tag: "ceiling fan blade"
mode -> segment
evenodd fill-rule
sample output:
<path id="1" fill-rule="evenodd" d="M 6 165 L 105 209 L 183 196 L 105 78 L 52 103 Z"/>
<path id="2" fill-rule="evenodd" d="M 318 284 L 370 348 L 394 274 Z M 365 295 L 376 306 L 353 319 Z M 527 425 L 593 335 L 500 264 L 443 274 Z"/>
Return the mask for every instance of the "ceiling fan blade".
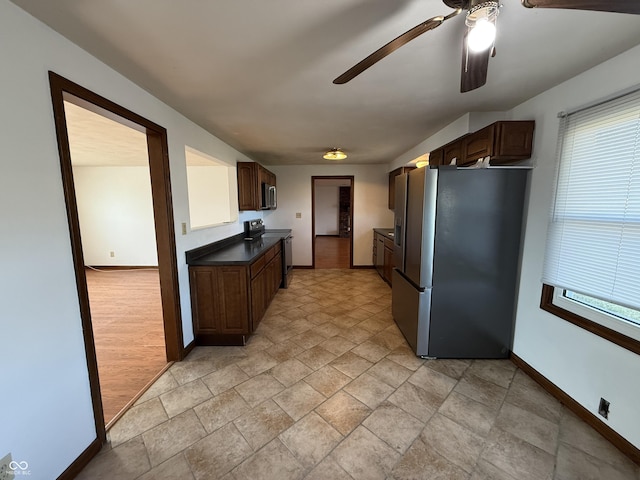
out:
<path id="1" fill-rule="evenodd" d="M 523 6 L 530 8 L 552 8 L 569 9 L 588 10 L 619 13 L 640 14 L 640 3 L 636 0 L 521 0 Z"/>
<path id="2" fill-rule="evenodd" d="M 458 9 L 446 16 L 440 16 L 431 18 L 402 34 L 379 49 L 333 80 L 333 84 L 343 84 L 348 82 L 385 57 L 420 35 L 441 25 L 444 21 L 457 15 L 463 10 Z"/>
<path id="3" fill-rule="evenodd" d="M 473 52 L 469 50 L 467 43 L 468 29 L 463 38 L 462 66 L 460 91 L 463 93 L 476 89 L 482 86 L 486 83 L 488 70 L 489 59 L 492 55 L 493 48 L 489 48 L 481 52 Z"/>

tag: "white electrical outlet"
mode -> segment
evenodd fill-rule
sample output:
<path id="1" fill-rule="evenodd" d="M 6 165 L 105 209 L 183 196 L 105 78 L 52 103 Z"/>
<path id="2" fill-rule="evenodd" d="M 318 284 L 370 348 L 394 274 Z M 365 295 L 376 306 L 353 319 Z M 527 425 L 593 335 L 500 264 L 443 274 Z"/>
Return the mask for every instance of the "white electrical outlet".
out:
<path id="1" fill-rule="evenodd" d="M 114 251 L 110 251 L 109 253 L 111 258 L 115 257 L 115 253 Z"/>
<path id="2" fill-rule="evenodd" d="M 297 212 L 296 214 L 296 218 L 301 218 L 301 212 Z"/>
<path id="3" fill-rule="evenodd" d="M 12 460 L 10 452 L 4 458 L 0 459 L 0 480 L 12 480 L 16 477 L 13 472 L 10 468 L 10 464 Z"/>

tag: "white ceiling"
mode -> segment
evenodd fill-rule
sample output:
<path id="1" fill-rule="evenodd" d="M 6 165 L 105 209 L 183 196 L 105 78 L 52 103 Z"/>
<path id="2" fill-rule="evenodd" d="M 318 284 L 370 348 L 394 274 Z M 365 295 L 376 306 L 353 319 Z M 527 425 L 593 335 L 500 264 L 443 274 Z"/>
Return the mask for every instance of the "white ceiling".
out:
<path id="1" fill-rule="evenodd" d="M 13 0 L 14 2 L 235 148 L 264 164 L 302 164 L 325 163 L 320 154 L 331 147 L 342 147 L 349 155 L 346 163 L 388 163 L 468 111 L 503 111 L 599 63 L 640 43 L 640 15 L 523 8 L 517 0 L 504 0 L 498 21 L 497 56 L 490 61 L 487 85 L 470 93 L 459 93 L 463 14 L 409 43 L 346 85 L 333 85 L 331 80 L 390 40 L 428 18 L 449 13 L 450 9 L 438 0 L 207 0 L 61 0 L 51 1 Z"/>
<path id="2" fill-rule="evenodd" d="M 69 102 L 64 101 L 65 113 L 70 149 L 72 166 L 149 166 L 146 134 Z"/>

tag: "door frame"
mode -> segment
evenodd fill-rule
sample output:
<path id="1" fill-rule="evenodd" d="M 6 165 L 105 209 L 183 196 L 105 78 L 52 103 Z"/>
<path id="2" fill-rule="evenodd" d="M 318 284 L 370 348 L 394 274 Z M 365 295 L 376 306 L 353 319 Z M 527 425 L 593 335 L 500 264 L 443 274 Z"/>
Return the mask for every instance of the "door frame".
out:
<path id="1" fill-rule="evenodd" d="M 166 355 L 169 362 L 183 359 L 185 355 L 180 305 L 174 223 L 171 190 L 167 136 L 166 129 L 99 95 L 49 70 L 49 79 L 67 215 L 78 295 L 95 424 L 97 436 L 102 442 L 106 442 L 106 435 L 89 301 L 77 206 L 64 104 L 66 100 L 146 134 L 147 140 L 157 248 Z"/>
<path id="2" fill-rule="evenodd" d="M 354 269 L 353 258 L 353 249 L 354 213 L 354 175 L 338 175 L 336 176 L 311 176 L 312 194 L 312 208 L 311 212 L 312 220 L 312 264 L 311 268 L 315 270 L 315 249 L 316 238 L 315 231 L 315 180 L 325 179 L 348 180 L 350 181 L 350 208 L 349 212 L 351 220 L 351 228 L 349 233 L 350 245 L 350 251 L 349 268 Z"/>

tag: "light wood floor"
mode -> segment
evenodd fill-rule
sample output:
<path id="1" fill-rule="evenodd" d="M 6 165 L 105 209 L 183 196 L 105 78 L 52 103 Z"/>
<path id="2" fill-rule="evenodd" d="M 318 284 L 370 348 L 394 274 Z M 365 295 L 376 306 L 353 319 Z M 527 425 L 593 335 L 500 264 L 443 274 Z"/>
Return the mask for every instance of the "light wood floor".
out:
<path id="1" fill-rule="evenodd" d="M 350 268 L 350 238 L 345 238 L 326 236 L 316 236 L 315 251 L 315 269 L 321 269 Z"/>
<path id="2" fill-rule="evenodd" d="M 109 270 L 98 272 L 87 268 L 86 273 L 104 413 L 106 425 L 167 365 L 165 349 L 164 332 L 158 270 Z"/>

